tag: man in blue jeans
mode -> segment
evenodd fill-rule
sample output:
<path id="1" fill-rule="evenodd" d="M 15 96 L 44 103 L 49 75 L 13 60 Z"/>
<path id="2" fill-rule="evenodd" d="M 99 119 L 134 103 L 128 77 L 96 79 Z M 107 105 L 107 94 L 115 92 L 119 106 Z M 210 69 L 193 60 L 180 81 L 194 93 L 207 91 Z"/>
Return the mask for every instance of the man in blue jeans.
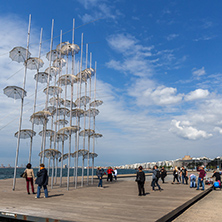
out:
<path id="1" fill-rule="evenodd" d="M 43 186 L 45 195 L 44 197 L 47 198 L 48 196 L 48 189 L 47 191 L 48 179 L 47 170 L 45 168 L 44 164 L 40 164 L 40 170 L 41 171 L 37 172 L 37 179 L 35 181 L 36 184 L 38 184 L 37 192 L 37 196 L 34 198 L 40 198 L 41 189 Z"/>
<path id="2" fill-rule="evenodd" d="M 203 167 L 199 167 L 199 169 L 197 170 L 199 173 L 198 181 L 197 190 L 199 190 L 199 186 L 201 182 L 202 185 L 202 190 L 204 190 L 204 178 L 206 174 L 206 172 L 205 172 Z"/>

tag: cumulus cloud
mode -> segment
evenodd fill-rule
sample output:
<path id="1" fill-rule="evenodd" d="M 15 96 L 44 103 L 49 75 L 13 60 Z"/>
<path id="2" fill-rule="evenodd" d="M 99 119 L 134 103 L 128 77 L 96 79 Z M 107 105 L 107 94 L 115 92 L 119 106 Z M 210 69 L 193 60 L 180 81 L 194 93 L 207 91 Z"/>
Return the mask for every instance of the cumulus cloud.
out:
<path id="1" fill-rule="evenodd" d="M 182 121 L 172 120 L 171 125 L 170 132 L 171 132 L 182 138 L 192 140 L 197 140 L 202 138 L 207 139 L 213 136 L 213 135 L 206 132 L 207 131 L 199 130 L 197 129 L 192 126 L 191 125 L 189 121 L 181 122 Z"/>
<path id="2" fill-rule="evenodd" d="M 199 79 L 200 79 L 200 77 L 206 74 L 206 72 L 204 67 L 200 68 L 202 69 L 193 68 L 192 70 L 192 74 L 194 78 Z"/>
<path id="3" fill-rule="evenodd" d="M 184 99 L 187 101 L 191 101 L 195 100 L 202 99 L 206 98 L 209 94 L 209 91 L 208 90 L 198 89 L 194 91 L 193 91 L 186 95 Z"/>
<path id="4" fill-rule="evenodd" d="M 175 88 L 162 86 L 158 86 L 155 90 L 147 89 L 144 93 L 144 97 L 148 99 L 151 99 L 156 105 L 160 105 L 161 106 L 177 104 L 177 103 L 181 102 L 183 97 L 182 94 L 177 94 L 177 89 Z"/>

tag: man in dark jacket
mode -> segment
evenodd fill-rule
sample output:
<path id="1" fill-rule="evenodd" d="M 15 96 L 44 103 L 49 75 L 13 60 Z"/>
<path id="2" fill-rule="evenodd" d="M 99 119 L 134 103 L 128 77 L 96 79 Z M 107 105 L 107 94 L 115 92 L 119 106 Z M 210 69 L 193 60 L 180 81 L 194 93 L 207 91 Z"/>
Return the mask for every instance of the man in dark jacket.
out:
<path id="1" fill-rule="evenodd" d="M 105 174 L 103 169 L 100 167 L 99 166 L 96 172 L 96 176 L 97 175 L 99 180 L 98 187 L 99 187 L 103 188 L 102 183 L 102 178 L 104 174 Z"/>
<path id="2" fill-rule="evenodd" d="M 36 184 L 38 184 L 37 192 L 37 196 L 34 198 L 39 198 L 40 196 L 42 186 L 43 186 L 45 195 L 44 198 L 47 198 L 48 196 L 48 189 L 47 191 L 48 179 L 47 170 L 45 168 L 44 164 L 40 164 L 40 170 L 41 171 L 37 172 L 37 177 L 35 181 Z"/>

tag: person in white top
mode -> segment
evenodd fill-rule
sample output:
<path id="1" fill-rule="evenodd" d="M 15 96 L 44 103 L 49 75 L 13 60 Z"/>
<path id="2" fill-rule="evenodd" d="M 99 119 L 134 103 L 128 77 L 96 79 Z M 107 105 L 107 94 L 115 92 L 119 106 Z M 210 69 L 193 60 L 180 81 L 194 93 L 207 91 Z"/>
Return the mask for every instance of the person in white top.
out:
<path id="1" fill-rule="evenodd" d="M 114 177 L 116 181 L 117 179 L 117 168 L 115 168 L 114 171 Z"/>

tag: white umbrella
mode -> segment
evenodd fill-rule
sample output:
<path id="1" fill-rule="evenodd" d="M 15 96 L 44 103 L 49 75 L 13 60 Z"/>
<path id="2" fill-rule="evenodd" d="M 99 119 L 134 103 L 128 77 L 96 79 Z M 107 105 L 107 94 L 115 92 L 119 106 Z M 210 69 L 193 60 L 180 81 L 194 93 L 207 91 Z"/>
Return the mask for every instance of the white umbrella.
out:
<path id="1" fill-rule="evenodd" d="M 75 44 L 67 43 L 68 44 L 64 44 L 61 48 L 61 53 L 64 55 L 71 55 L 73 54 L 71 53 L 76 54 L 80 51 L 80 47 L 79 46 Z"/>
<path id="2" fill-rule="evenodd" d="M 45 136 L 47 137 L 51 137 L 52 136 L 53 137 L 55 132 L 53 130 L 47 129 L 46 128 Z M 39 134 L 41 137 L 43 135 L 43 131 L 40 131 Z"/>
<path id="3" fill-rule="evenodd" d="M 61 98 L 52 97 L 51 99 L 50 97 L 49 103 L 52 105 L 56 104 L 58 101 L 58 105 L 62 105 L 63 103 L 63 99 Z"/>
<path id="4" fill-rule="evenodd" d="M 63 101 L 63 106 L 64 104 L 67 108 L 70 108 L 71 103 L 70 105 L 71 101 L 70 100 L 66 100 L 65 103 L 65 105 Z M 72 108 L 76 107 L 77 106 L 73 101 L 72 104 Z"/>
<path id="5" fill-rule="evenodd" d="M 68 139 L 68 135 L 61 133 L 57 133 L 56 136 L 56 142 L 59 142 L 64 141 Z M 53 140 L 53 138 L 50 139 Z"/>
<path id="6" fill-rule="evenodd" d="M 94 108 L 90 108 L 92 109 L 88 109 L 86 112 L 86 116 L 90 117 L 94 117 L 98 115 L 99 114 L 99 110 Z"/>
<path id="7" fill-rule="evenodd" d="M 25 90 L 20 87 L 14 86 L 8 86 L 3 89 L 5 95 L 6 95 L 11 98 L 16 99 L 21 99 L 25 97 L 26 95 L 27 94 Z"/>
<path id="8" fill-rule="evenodd" d="M 75 83 L 79 80 L 78 79 L 75 75 L 70 74 L 66 74 L 61 76 L 60 76 L 57 82 L 57 84 L 60 84 L 62 86 L 71 85 L 71 83 Z"/>
<path id="9" fill-rule="evenodd" d="M 52 115 L 51 114 L 49 111 L 39 111 L 33 114 L 32 115 L 30 118 L 31 123 L 33 120 L 34 124 L 39 125 L 41 125 L 39 124 L 43 125 L 48 122 L 48 117 Z"/>
<path id="10" fill-rule="evenodd" d="M 94 100 L 96 101 L 92 101 L 90 104 L 91 107 L 97 107 L 103 104 L 103 101 L 99 100 Z"/>
<path id="11" fill-rule="evenodd" d="M 38 79 L 38 82 L 43 83 L 47 83 L 48 77 L 49 74 L 46 72 L 37 72 L 39 73 L 35 74 L 34 78 L 35 80 Z M 51 81 L 52 78 L 50 74 L 49 80 Z"/>
<path id="12" fill-rule="evenodd" d="M 53 61 L 58 58 L 60 58 L 60 51 L 58 50 L 52 50 L 46 54 L 46 57 L 49 61 L 50 59 L 50 53 L 51 55 L 51 61 Z"/>
<path id="13" fill-rule="evenodd" d="M 66 64 L 66 60 L 62 58 L 58 58 L 60 59 L 57 59 L 53 61 L 53 66 L 55 67 L 59 67 L 57 68 L 61 67 L 64 67 Z"/>
<path id="14" fill-rule="evenodd" d="M 69 109 L 61 107 L 59 108 L 52 113 L 52 115 L 55 115 L 57 112 L 57 116 L 66 115 L 69 113 Z"/>
<path id="15" fill-rule="evenodd" d="M 14 47 L 9 53 L 9 57 L 13 60 L 11 61 L 15 61 L 19 63 L 21 62 L 25 62 L 26 58 L 26 55 L 27 49 L 26 49 L 22 47 Z M 31 54 L 29 51 L 28 54 L 27 58 L 28 58 L 32 55 Z"/>
<path id="16" fill-rule="evenodd" d="M 20 130 L 20 136 L 23 140 L 24 139 L 30 138 L 36 135 L 36 132 L 30 129 L 22 129 L 24 130 Z M 18 131 L 17 131 L 14 136 L 17 138 L 18 136 Z"/>
<path id="17" fill-rule="evenodd" d="M 62 93 L 63 90 L 61 90 L 63 89 L 57 86 L 49 86 L 48 89 L 48 94 L 52 96 L 53 95 L 59 95 L 57 94 Z M 47 92 L 47 88 L 45 88 L 43 92 L 46 94 Z"/>
<path id="18" fill-rule="evenodd" d="M 38 69 L 42 67 L 43 67 L 44 63 L 43 60 L 36 57 L 30 57 L 29 59 L 24 62 L 28 69 L 33 70 Z"/>
<path id="19" fill-rule="evenodd" d="M 104 135 L 97 133 L 93 133 L 93 134 L 89 136 L 96 138 L 100 138 Z"/>
<path id="20" fill-rule="evenodd" d="M 94 134 L 95 133 L 94 130 L 90 129 L 86 129 L 82 130 L 79 134 L 81 136 L 86 136 L 84 135 L 90 136 Z"/>
<path id="21" fill-rule="evenodd" d="M 77 108 L 73 109 L 72 109 L 71 113 L 72 111 L 72 117 L 83 117 L 84 115 L 84 110 Z M 69 113 L 66 115 L 69 116 L 70 114 L 70 110 Z"/>
<path id="22" fill-rule="evenodd" d="M 61 70 L 57 67 L 52 66 L 50 67 L 49 67 L 44 71 L 49 74 L 49 73 L 54 76 L 56 76 L 60 71 Z"/>
<path id="23" fill-rule="evenodd" d="M 70 131 L 72 133 L 70 134 L 76 133 L 79 129 L 79 127 L 77 126 L 72 126 L 70 127 L 64 127 L 59 130 L 58 133 L 61 133 L 69 135 Z"/>
<path id="24" fill-rule="evenodd" d="M 87 96 L 82 96 L 79 100 L 79 97 L 75 102 L 77 106 L 81 106 L 85 105 L 85 107 L 87 103 L 88 104 L 90 100 L 91 99 Z"/>

